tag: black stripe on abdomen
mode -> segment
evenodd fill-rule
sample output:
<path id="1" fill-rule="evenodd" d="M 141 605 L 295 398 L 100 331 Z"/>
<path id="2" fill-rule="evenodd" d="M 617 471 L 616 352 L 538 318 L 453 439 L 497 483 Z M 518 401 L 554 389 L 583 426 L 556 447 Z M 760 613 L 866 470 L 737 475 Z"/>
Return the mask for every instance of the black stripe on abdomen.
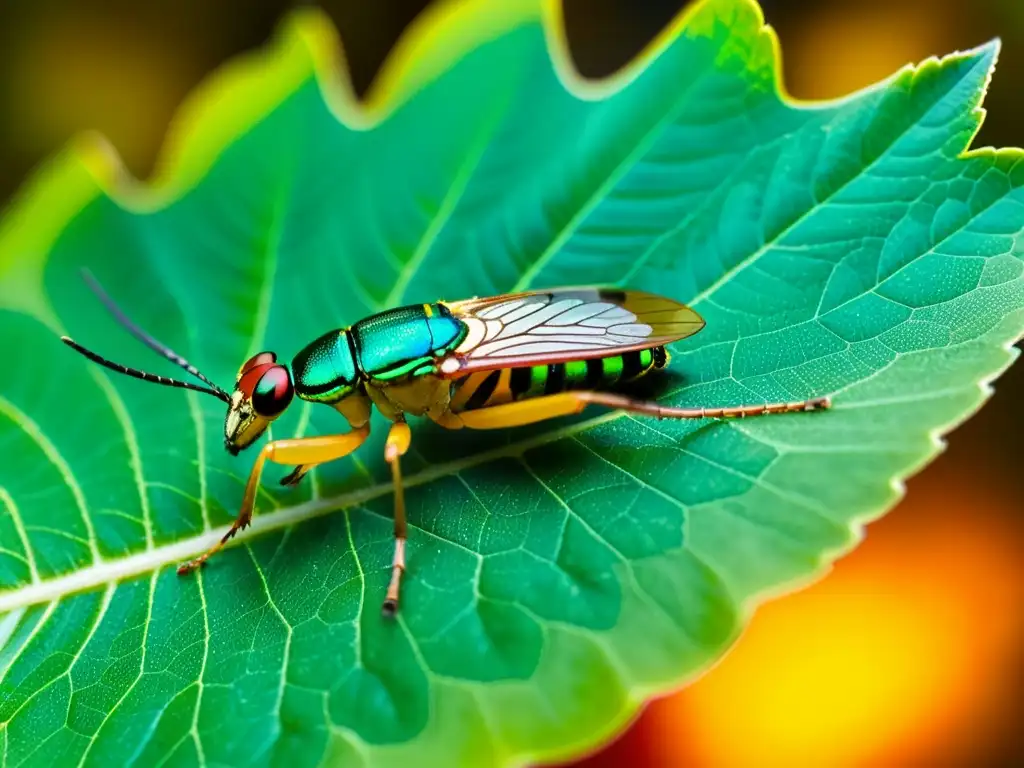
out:
<path id="1" fill-rule="evenodd" d="M 530 389 L 532 384 L 532 368 L 526 367 L 522 368 L 514 368 L 511 372 L 509 386 L 511 391 L 512 399 L 516 400 Z"/>
<path id="2" fill-rule="evenodd" d="M 637 350 L 622 354 L 623 364 L 623 370 L 619 380 L 622 382 L 628 382 L 643 374 L 644 370 L 641 361 L 641 351 Z"/>
<path id="3" fill-rule="evenodd" d="M 479 408 L 485 405 L 496 389 L 501 374 L 501 370 L 493 370 L 487 377 L 476 389 L 469 398 L 464 407 L 464 410 L 471 410 Z"/>
<path id="4" fill-rule="evenodd" d="M 565 374 L 565 365 L 561 363 L 549 365 L 547 379 L 545 383 L 544 392 L 545 395 L 556 394 L 564 391 L 566 387 L 565 383 L 566 379 Z"/>

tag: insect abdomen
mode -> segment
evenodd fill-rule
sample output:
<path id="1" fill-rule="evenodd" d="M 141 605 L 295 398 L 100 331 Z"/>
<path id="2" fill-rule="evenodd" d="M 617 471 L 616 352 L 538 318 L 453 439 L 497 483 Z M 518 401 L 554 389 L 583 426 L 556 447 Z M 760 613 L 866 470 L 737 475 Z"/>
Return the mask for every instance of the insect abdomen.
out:
<path id="1" fill-rule="evenodd" d="M 458 412 L 490 407 L 510 402 L 573 390 L 604 390 L 633 381 L 667 364 L 668 355 L 664 347 L 655 347 L 610 357 L 517 368 L 508 368 L 475 373 L 455 382 L 451 403 L 452 411 Z"/>

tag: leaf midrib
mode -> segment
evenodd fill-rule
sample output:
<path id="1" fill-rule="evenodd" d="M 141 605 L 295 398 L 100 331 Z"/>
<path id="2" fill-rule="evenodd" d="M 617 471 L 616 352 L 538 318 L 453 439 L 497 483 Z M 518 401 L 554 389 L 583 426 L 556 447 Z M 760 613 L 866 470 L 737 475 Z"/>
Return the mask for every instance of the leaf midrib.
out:
<path id="1" fill-rule="evenodd" d="M 0 593 L 0 613 L 59 599 L 67 595 L 158 570 L 169 565 L 176 565 L 206 550 L 228 530 L 229 526 L 225 525 L 191 537 L 155 547 L 121 558 L 102 561 L 63 575 Z M 242 543 L 267 532 L 283 528 L 338 510 L 347 509 L 390 493 L 393 485 L 388 481 L 340 495 L 312 500 L 295 506 L 282 508 L 255 517 L 251 525 L 234 537 L 233 544 Z M 590 429 L 621 417 L 621 412 L 611 412 L 499 448 L 429 467 L 402 479 L 406 489 L 430 482 L 497 459 L 518 456 L 529 450 Z"/>

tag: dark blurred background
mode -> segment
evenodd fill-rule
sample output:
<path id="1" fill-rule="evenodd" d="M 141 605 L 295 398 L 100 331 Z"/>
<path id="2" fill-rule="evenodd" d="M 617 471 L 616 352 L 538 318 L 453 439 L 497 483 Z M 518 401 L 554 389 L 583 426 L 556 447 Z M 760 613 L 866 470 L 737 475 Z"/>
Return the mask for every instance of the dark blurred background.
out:
<path id="1" fill-rule="evenodd" d="M 978 416 L 952 434 L 947 451 L 908 485 L 908 498 L 868 531 L 867 540 L 818 585 L 760 609 L 745 636 L 724 662 L 688 689 L 652 704 L 623 738 L 582 763 L 587 766 L 858 766 L 1024 766 L 1024 504 L 1019 496 L 1024 405 L 1024 363 L 999 380 L 995 396 Z M 0 201 L 7 201 L 33 167 L 79 131 L 96 128 L 111 140 L 135 175 L 147 177 L 176 106 L 205 75 L 232 56 L 264 44 L 291 3 L 281 0 L 33 0 L 0 0 Z M 1002 37 L 1005 48 L 986 104 L 990 114 L 975 145 L 1024 145 L 1024 0 L 761 0 L 767 18 L 782 39 L 784 78 L 790 94 L 803 99 L 837 97 L 883 78 L 906 63 Z M 570 42 L 580 71 L 595 78 L 616 70 L 686 3 L 682 0 L 565 0 Z M 323 0 L 344 38 L 356 89 L 364 92 L 394 41 L 429 0 Z"/>

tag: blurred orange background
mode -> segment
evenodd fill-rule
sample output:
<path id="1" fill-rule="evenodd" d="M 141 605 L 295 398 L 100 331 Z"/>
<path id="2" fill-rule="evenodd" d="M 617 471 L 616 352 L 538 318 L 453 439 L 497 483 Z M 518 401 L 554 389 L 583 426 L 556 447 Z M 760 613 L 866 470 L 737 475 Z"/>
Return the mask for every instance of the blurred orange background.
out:
<path id="1" fill-rule="evenodd" d="M 980 414 L 951 435 L 948 450 L 908 485 L 908 498 L 869 530 L 865 542 L 817 585 L 762 607 L 732 653 L 697 683 L 651 705 L 624 736 L 577 766 L 843 767 L 1024 765 L 1024 508 L 1019 491 L 1024 410 L 1023 363 L 999 380 L 996 394 Z M 231 56 L 264 43 L 289 3 L 264 0 L 160 0 L 144 4 L 121 0 L 40 0 L 0 3 L 0 201 L 8 200 L 32 167 L 82 129 L 97 129 L 110 138 L 134 173 L 146 177 L 176 106 L 205 75 Z M 760 0 L 782 41 L 786 89 L 800 99 L 839 96 L 883 78 L 908 62 L 1003 37 L 1004 51 L 988 99 L 989 116 L 976 145 L 1024 145 L 1024 0 Z M 580 70 L 593 77 L 613 71 L 684 5 L 683 0 L 565 0 L 570 40 Z M 392 43 L 428 0 L 325 0 L 321 4 L 335 20 L 345 41 L 358 91 L 365 89 Z"/>

